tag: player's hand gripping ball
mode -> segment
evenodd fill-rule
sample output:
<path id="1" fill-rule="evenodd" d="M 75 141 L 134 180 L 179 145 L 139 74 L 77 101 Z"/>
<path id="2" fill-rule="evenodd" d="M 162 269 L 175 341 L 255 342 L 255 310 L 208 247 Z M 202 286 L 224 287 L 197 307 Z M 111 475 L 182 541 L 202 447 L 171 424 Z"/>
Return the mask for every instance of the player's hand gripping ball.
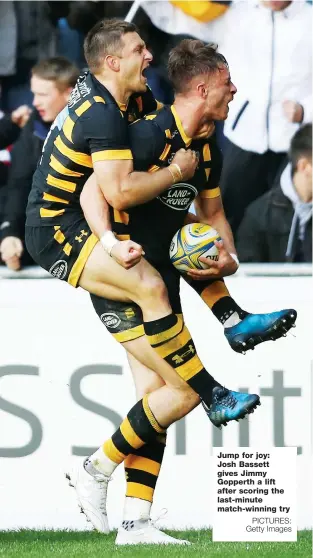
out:
<path id="1" fill-rule="evenodd" d="M 222 241 L 217 231 L 207 224 L 193 223 L 184 226 L 175 234 L 172 240 L 169 253 L 172 264 L 181 272 L 187 272 L 193 269 L 205 269 L 209 267 L 198 259 L 202 256 L 217 261 L 219 256 L 218 248 L 215 245 L 214 241 Z"/>

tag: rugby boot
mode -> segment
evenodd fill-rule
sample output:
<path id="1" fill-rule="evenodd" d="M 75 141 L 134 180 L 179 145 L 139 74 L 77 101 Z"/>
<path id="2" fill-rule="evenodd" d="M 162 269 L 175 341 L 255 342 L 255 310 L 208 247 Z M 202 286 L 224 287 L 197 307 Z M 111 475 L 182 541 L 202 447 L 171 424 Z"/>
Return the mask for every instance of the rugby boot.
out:
<path id="1" fill-rule="evenodd" d="M 79 507 L 82 513 L 84 513 L 88 520 L 94 527 L 98 531 L 104 533 L 109 533 L 109 527 L 106 508 L 107 493 L 108 483 L 110 478 L 95 470 L 92 475 L 85 468 L 85 462 L 79 464 L 66 474 L 70 486 L 75 489 Z"/>
<path id="2" fill-rule="evenodd" d="M 295 327 L 295 323 L 297 316 L 296 310 L 292 309 L 286 309 L 280 311 L 264 314 L 249 314 L 237 324 L 232 327 L 224 328 L 224 334 L 232 349 L 236 352 L 244 354 L 249 350 L 253 350 L 255 346 L 266 341 L 272 340 L 274 341 L 282 337 L 285 337 L 287 332 L 293 327 Z"/>
<path id="3" fill-rule="evenodd" d="M 188 545 L 192 544 L 188 541 L 170 536 L 165 533 L 154 526 L 153 521 L 149 520 L 144 523 L 142 527 L 138 529 L 127 530 L 122 527 L 119 527 L 116 539 L 115 544 L 119 546 L 128 545 L 140 545 L 144 544 L 165 545 Z"/>
<path id="4" fill-rule="evenodd" d="M 212 394 L 212 403 L 209 408 L 202 400 L 202 404 L 211 422 L 217 427 L 226 426 L 228 422 L 235 420 L 237 421 L 254 412 L 257 406 L 261 404 L 259 396 L 255 394 L 251 394 L 232 391 L 224 387 L 214 387 Z"/>

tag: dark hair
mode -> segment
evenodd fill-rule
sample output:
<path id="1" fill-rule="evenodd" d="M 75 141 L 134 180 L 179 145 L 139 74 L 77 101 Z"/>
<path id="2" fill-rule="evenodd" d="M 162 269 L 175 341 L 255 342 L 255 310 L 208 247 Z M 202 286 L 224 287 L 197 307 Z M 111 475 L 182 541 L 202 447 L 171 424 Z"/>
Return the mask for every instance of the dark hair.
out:
<path id="1" fill-rule="evenodd" d="M 55 82 L 59 90 L 64 90 L 70 87 L 74 87 L 79 75 L 79 70 L 73 63 L 66 58 L 61 56 L 59 57 L 54 57 L 41 60 L 32 68 L 31 73 L 39 78 Z"/>
<path id="2" fill-rule="evenodd" d="M 227 61 L 223 55 L 217 52 L 217 45 L 213 44 L 208 44 L 196 39 L 184 39 L 175 47 L 169 52 L 168 69 L 168 75 L 176 93 L 180 93 L 185 92 L 188 88 L 190 81 L 196 76 L 203 74 L 213 73 L 223 65 L 228 67 Z"/>
<path id="3" fill-rule="evenodd" d="M 292 164 L 292 173 L 296 172 L 297 165 L 300 158 L 303 157 L 310 159 L 312 158 L 312 123 L 303 126 L 296 132 L 291 141 L 288 156 Z"/>
<path id="4" fill-rule="evenodd" d="M 87 63 L 91 72 L 96 73 L 100 68 L 104 57 L 109 54 L 114 55 L 119 55 L 123 47 L 122 37 L 127 33 L 134 32 L 138 32 L 137 27 L 133 24 L 117 19 L 106 19 L 98 22 L 88 33 L 84 42 L 84 52 Z"/>

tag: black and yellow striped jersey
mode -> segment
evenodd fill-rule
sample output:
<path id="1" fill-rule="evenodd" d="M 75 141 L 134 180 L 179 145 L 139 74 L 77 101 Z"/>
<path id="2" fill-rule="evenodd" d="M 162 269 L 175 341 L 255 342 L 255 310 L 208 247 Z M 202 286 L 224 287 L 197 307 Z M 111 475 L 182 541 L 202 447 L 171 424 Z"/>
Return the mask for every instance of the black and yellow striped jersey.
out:
<path id="1" fill-rule="evenodd" d="M 127 107 L 118 105 L 110 93 L 90 72 L 81 76 L 72 92 L 68 105 L 64 109 L 57 117 L 51 127 L 43 147 L 42 155 L 33 178 L 33 183 L 28 202 L 26 224 L 31 226 L 56 224 L 56 220 L 65 213 L 81 211 L 79 199 L 84 183 L 93 171 L 93 162 L 103 160 L 132 159 L 128 135 L 128 124 L 157 108 L 158 104 L 149 88 L 145 94 L 131 97 Z"/>
<path id="2" fill-rule="evenodd" d="M 143 246 L 147 259 L 156 264 L 168 261 L 168 253 L 171 240 L 176 231 L 183 226 L 185 218 L 191 204 L 198 195 L 207 198 L 217 198 L 220 194 L 219 183 L 222 166 L 222 154 L 216 143 L 215 136 L 204 139 L 193 140 L 187 137 L 174 106 L 164 107 L 157 111 L 136 122 L 129 127 L 130 143 L 134 161 L 134 170 L 154 172 L 161 168 L 170 164 L 176 152 L 182 148 L 189 148 L 197 152 L 199 159 L 199 164 L 194 176 L 188 183 L 179 183 L 170 187 L 152 201 L 121 212 L 111 208 L 112 227 L 120 239 L 130 238 Z"/>

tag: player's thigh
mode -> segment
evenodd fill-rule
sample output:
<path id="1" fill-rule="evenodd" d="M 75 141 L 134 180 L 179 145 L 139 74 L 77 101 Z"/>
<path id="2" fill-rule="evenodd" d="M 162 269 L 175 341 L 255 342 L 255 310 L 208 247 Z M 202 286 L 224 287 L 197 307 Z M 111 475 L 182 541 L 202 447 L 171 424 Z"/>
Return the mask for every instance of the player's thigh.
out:
<path id="1" fill-rule="evenodd" d="M 109 298 L 107 286 L 113 286 L 125 294 L 117 299 L 121 300 L 132 300 L 138 303 L 148 296 L 167 296 L 165 287 L 160 275 L 143 257 L 138 264 L 127 270 L 120 265 L 111 257 L 106 253 L 100 243 L 97 243 L 87 260 L 80 276 L 79 283 L 81 287 L 89 292 L 101 297 Z"/>
<path id="2" fill-rule="evenodd" d="M 143 260 L 133 268 L 126 270 L 106 253 L 84 218 L 80 213 L 72 213 L 59 217 L 55 225 L 46 225 L 35 227 L 27 227 L 25 236 L 27 248 L 34 260 L 54 277 L 67 282 L 74 287 L 80 286 L 86 290 L 97 295 L 118 300 L 130 301 L 131 300 L 141 301 L 150 293 L 167 299 L 166 289 L 158 272 L 147 262 Z"/>
<path id="3" fill-rule="evenodd" d="M 162 378 L 153 370 L 144 365 L 131 354 L 127 351 L 127 356 L 133 378 L 136 390 L 136 396 L 139 401 L 145 394 L 150 393 L 155 390 L 163 386 L 164 382 Z"/>

